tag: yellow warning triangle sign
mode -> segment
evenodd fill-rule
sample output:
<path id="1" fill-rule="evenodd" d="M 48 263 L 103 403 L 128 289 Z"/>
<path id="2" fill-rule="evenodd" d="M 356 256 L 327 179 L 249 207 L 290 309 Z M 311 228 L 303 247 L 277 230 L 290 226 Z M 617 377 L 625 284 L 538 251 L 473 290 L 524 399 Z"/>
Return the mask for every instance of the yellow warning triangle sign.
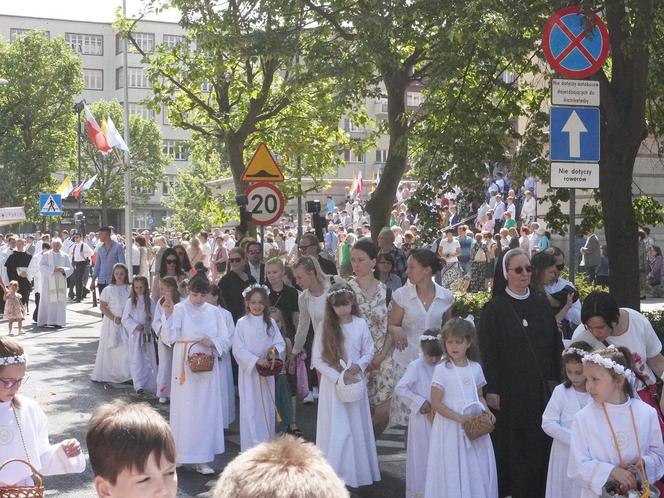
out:
<path id="1" fill-rule="evenodd" d="M 272 155 L 266 144 L 260 144 L 247 165 L 241 179 L 245 182 L 284 182 L 284 177 L 277 162 Z"/>

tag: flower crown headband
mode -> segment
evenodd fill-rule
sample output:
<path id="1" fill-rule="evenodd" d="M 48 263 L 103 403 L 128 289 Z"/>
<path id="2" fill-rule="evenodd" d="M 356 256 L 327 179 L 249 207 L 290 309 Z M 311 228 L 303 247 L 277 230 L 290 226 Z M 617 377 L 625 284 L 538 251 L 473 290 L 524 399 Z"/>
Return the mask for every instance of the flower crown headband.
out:
<path id="1" fill-rule="evenodd" d="M 430 335 L 424 334 L 419 337 L 420 342 L 427 341 L 436 341 L 441 340 L 441 336 L 440 334 L 436 335 Z"/>
<path id="2" fill-rule="evenodd" d="M 587 354 L 582 358 L 582 363 L 586 364 L 588 362 L 596 364 L 614 372 L 624 377 L 632 384 L 634 383 L 636 378 L 634 372 L 628 368 L 627 368 L 608 358 L 603 357 L 597 353 L 593 353 Z M 611 345 L 606 349 L 617 350 L 616 346 Z"/>
<path id="3" fill-rule="evenodd" d="M 19 355 L 12 355 L 4 357 L 0 357 L 0 366 L 4 366 L 16 364 L 26 364 L 27 360 L 25 354 Z"/>
<path id="4" fill-rule="evenodd" d="M 249 286 L 242 291 L 242 295 L 246 300 L 247 295 L 251 292 L 258 289 L 262 289 L 265 290 L 268 295 L 270 294 L 270 288 L 265 285 L 260 285 L 256 283 Z"/>
<path id="5" fill-rule="evenodd" d="M 582 357 L 583 359 L 586 355 L 590 354 L 589 352 L 575 347 L 569 347 L 562 352 L 562 356 L 570 355 L 572 354 L 576 354 Z"/>
<path id="6" fill-rule="evenodd" d="M 347 294 L 355 297 L 355 293 L 351 288 L 343 287 L 329 292 L 328 294 L 328 298 L 336 295 Z"/>

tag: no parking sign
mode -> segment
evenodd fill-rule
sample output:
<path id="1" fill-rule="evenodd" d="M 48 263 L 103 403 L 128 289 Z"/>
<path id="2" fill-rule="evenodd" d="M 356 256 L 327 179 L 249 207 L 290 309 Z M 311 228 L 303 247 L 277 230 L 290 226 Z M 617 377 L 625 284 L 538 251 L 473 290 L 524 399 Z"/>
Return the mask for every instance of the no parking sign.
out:
<path id="1" fill-rule="evenodd" d="M 542 39 L 542 47 L 546 58 L 552 68 L 560 74 L 569 78 L 585 78 L 597 72 L 603 65 L 608 55 L 609 47 L 609 41 L 607 28 L 600 18 L 594 13 L 588 13 L 577 7 L 568 7 L 558 11 L 549 18 L 544 28 Z"/>

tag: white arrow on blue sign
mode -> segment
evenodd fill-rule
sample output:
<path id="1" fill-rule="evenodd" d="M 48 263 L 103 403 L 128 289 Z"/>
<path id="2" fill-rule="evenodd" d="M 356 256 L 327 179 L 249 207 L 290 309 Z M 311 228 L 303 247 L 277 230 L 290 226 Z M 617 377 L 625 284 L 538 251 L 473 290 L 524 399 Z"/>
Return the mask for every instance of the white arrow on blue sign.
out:
<path id="1" fill-rule="evenodd" d="M 570 107 L 553 106 L 550 110 L 550 161 L 583 162 L 598 162 L 600 158 L 600 112 L 598 108 Z"/>

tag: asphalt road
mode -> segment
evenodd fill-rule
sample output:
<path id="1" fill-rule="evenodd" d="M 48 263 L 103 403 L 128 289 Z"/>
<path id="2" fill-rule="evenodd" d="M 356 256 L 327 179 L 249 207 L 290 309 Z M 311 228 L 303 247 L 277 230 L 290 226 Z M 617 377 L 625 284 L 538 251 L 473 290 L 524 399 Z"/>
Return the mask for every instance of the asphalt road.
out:
<path id="1" fill-rule="evenodd" d="M 37 400 L 48 416 L 51 442 L 73 437 L 84 443 L 85 428 L 94 407 L 101 403 L 120 397 L 133 400 L 138 399 L 129 385 L 111 386 L 91 382 L 89 378 L 94 362 L 101 325 L 101 318 L 97 308 L 92 308 L 89 300 L 79 304 L 68 304 L 67 315 L 67 326 L 60 330 L 36 329 L 29 318 L 25 323 L 26 334 L 19 338 L 29 356 L 28 361 L 29 380 L 22 388 L 22 393 Z M 377 442 L 382 479 L 380 483 L 352 491 L 354 497 L 403 497 L 405 493 L 405 467 L 404 432 L 402 428 L 393 427 L 388 429 Z M 89 465 L 84 474 L 57 476 L 44 478 L 48 496 L 59 496 L 75 498 L 92 498 L 96 496 L 92 484 L 93 476 Z M 217 476 L 202 476 L 192 471 L 178 470 L 178 497 L 210 497 Z M 239 427 L 235 422 L 226 433 L 226 453 L 218 457 L 212 466 L 220 472 L 228 462 L 239 453 Z M 297 405 L 297 421 L 306 439 L 313 441 L 315 435 L 316 405 Z M 168 418 L 168 407 L 157 403 L 155 397 L 145 400 L 157 408 L 164 416 Z M 7 334 L 6 320 L 0 322 L 0 333 Z"/>

